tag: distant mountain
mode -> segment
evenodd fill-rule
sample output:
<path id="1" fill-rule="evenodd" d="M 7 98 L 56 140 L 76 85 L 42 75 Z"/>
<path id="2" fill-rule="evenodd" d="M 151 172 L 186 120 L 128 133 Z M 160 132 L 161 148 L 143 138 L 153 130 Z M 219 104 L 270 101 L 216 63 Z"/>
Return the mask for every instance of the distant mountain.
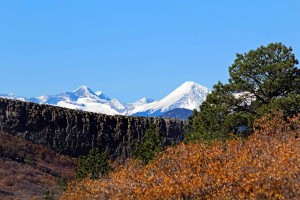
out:
<path id="1" fill-rule="evenodd" d="M 183 108 L 191 110 L 196 109 L 198 109 L 201 104 L 206 98 L 207 94 L 209 93 L 209 89 L 194 82 L 188 81 L 183 84 L 168 95 L 161 100 L 141 105 L 130 111 L 129 112 L 130 115 L 139 116 L 158 116 L 166 112 L 176 108 Z"/>
<path id="2" fill-rule="evenodd" d="M 119 114 L 125 110 L 125 108 L 122 103 L 121 103 L 116 99 L 111 99 L 102 92 L 100 91 L 94 92 L 86 86 L 82 86 L 72 92 L 67 92 L 56 95 L 46 95 L 38 97 L 37 98 L 40 104 L 44 104 L 55 105 L 68 108 L 100 113 L 112 115 Z"/>
<path id="3" fill-rule="evenodd" d="M 24 101 L 29 101 L 29 99 L 22 97 L 16 96 L 12 93 L 8 93 L 10 94 L 0 94 L 0 97 L 4 98 L 17 100 Z"/>
<path id="4" fill-rule="evenodd" d="M 188 109 L 182 108 L 175 108 L 175 109 L 168 111 L 159 116 L 159 117 L 166 118 L 174 118 L 184 120 L 188 120 L 188 117 L 192 115 L 193 111 Z"/>
<path id="5" fill-rule="evenodd" d="M 55 95 L 47 95 L 31 98 L 18 97 L 12 94 L 4 95 L 0 95 L 0 97 L 25 101 L 29 101 L 41 104 L 46 104 L 75 109 L 112 115 L 121 115 L 144 116 L 159 116 L 171 110 L 178 108 L 183 108 L 191 110 L 198 109 L 201 103 L 205 100 L 206 96 L 209 92 L 209 89 L 194 82 L 188 81 L 183 84 L 161 100 L 157 101 L 149 98 L 143 98 L 132 103 L 122 103 L 116 99 L 111 99 L 101 91 L 97 91 L 95 92 L 86 86 L 82 86 L 71 92 L 66 92 Z"/>

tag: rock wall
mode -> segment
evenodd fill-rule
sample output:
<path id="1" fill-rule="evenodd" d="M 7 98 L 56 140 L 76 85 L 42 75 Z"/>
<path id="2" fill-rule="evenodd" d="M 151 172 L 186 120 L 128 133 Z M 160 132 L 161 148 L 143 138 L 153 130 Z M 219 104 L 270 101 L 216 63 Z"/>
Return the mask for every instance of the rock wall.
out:
<path id="1" fill-rule="evenodd" d="M 170 144 L 172 140 L 176 143 L 183 139 L 186 122 L 174 119 L 168 119 L 144 117 L 116 116 L 112 116 L 101 114 L 63 108 L 54 106 L 44 105 L 0 98 L 0 130 L 1 130 L 13 135 L 19 136 L 34 143 L 46 145 L 57 152 L 73 156 L 85 155 L 93 147 L 97 147 L 102 151 L 108 151 L 112 157 L 120 156 L 124 158 L 130 156 L 133 148 L 133 142 L 142 137 L 146 129 L 153 123 L 157 126 L 164 137 L 164 141 L 165 145 Z"/>

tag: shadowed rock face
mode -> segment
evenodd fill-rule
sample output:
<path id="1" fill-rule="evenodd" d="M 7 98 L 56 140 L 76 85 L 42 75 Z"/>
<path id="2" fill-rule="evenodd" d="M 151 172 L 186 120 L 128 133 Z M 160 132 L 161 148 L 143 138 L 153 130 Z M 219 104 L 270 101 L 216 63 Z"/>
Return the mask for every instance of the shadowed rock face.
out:
<path id="1" fill-rule="evenodd" d="M 155 124 L 163 135 L 165 139 L 165 145 L 170 144 L 172 140 L 176 143 L 182 140 L 184 136 L 184 130 L 186 123 L 182 121 L 174 119 L 169 119 L 142 117 L 116 116 L 111 116 L 102 114 L 86 112 L 47 105 L 42 105 L 31 103 L 0 98 L 0 129 L 10 134 L 19 136 L 34 143 L 46 145 L 57 152 L 73 156 L 85 155 L 93 147 L 97 147 L 102 151 L 106 150 L 114 157 L 120 156 L 124 158 L 130 156 L 133 148 L 133 142 L 140 138 L 151 123 Z"/>

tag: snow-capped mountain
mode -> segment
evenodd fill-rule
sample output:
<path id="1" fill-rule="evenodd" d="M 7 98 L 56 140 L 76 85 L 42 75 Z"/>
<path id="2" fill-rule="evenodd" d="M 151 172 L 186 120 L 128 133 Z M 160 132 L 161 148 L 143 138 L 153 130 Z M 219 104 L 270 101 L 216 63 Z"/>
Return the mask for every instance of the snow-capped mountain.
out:
<path id="1" fill-rule="evenodd" d="M 78 109 L 86 111 L 95 112 L 112 115 L 119 114 L 124 111 L 125 107 L 116 99 L 111 99 L 102 92 L 100 91 L 94 92 L 86 86 L 82 86 L 72 92 L 67 92 L 56 95 L 45 95 L 37 97 L 38 103 L 47 104 L 74 109 Z"/>
<path id="2" fill-rule="evenodd" d="M 22 100 L 23 101 L 29 101 L 41 104 L 46 104 L 75 109 L 112 115 L 117 115 L 115 114 L 124 115 L 147 116 L 158 116 L 168 111 L 178 108 L 183 108 L 191 110 L 196 108 L 196 110 L 205 99 L 209 91 L 206 87 L 200 85 L 194 82 L 188 81 L 183 84 L 161 100 L 155 101 L 149 98 L 144 98 L 132 103 L 122 103 L 116 99 L 111 99 L 101 91 L 94 92 L 86 86 L 82 86 L 71 92 L 66 92 L 56 95 L 45 95 L 34 98 L 30 98 L 18 97 L 11 94 L 7 95 L 0 95 L 0 97 Z"/>
<path id="3" fill-rule="evenodd" d="M 133 110 L 129 111 L 128 115 L 155 116 L 161 115 L 161 114 L 176 108 L 183 108 L 191 110 L 196 109 L 198 109 L 200 105 L 205 99 L 208 93 L 209 93 L 209 89 L 194 82 L 188 81 L 187 81 L 168 95 L 159 101 L 152 102 L 150 103 L 137 106 Z"/>

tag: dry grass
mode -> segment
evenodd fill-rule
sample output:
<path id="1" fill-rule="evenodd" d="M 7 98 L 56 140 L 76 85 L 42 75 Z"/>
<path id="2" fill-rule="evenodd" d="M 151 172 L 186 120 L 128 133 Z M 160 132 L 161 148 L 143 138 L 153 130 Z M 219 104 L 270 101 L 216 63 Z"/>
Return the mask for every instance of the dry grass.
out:
<path id="1" fill-rule="evenodd" d="M 70 179 L 74 174 L 75 160 L 58 154 L 41 145 L 36 145 L 14 136 L 1 132 L 0 133 L 0 199 L 43 199 L 43 195 L 46 190 L 53 191 L 57 198 L 61 191 L 58 181 L 60 176 L 64 176 Z"/>

